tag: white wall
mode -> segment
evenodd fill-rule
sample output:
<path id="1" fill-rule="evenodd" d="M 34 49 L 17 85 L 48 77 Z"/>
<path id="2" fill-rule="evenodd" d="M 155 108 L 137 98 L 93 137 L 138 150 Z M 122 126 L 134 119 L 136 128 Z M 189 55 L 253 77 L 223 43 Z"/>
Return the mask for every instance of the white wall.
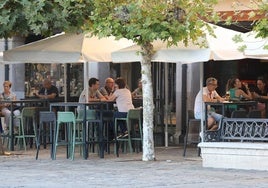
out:
<path id="1" fill-rule="evenodd" d="M 104 86 L 105 82 L 105 79 L 108 77 L 110 77 L 110 67 L 109 63 L 103 62 L 88 62 L 88 72 L 89 73 L 85 72 L 85 81 L 87 85 L 89 78 L 94 77 L 100 80 L 100 87 Z M 87 67 L 85 64 L 85 68 Z"/>

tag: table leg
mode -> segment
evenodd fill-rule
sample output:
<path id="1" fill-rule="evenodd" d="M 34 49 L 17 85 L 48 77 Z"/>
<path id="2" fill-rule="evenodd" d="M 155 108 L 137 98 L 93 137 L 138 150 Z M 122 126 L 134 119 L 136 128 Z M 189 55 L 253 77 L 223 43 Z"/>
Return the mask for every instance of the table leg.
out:
<path id="1" fill-rule="evenodd" d="M 10 121 L 11 119 L 10 125 L 11 125 L 9 133 L 10 139 L 10 146 L 9 144 L 10 151 L 14 151 L 14 119 L 13 121 L 14 116 L 13 107 L 13 103 L 11 103 L 11 112 Z"/>
<path id="2" fill-rule="evenodd" d="M 268 117 L 268 101 L 266 102 L 265 103 L 265 115 L 267 119 Z"/>
<path id="3" fill-rule="evenodd" d="M 84 109 L 83 124 L 82 134 L 82 138 L 83 146 L 82 144 L 84 159 L 87 159 L 88 157 L 88 150 L 86 137 L 87 127 L 86 112 L 86 105 L 84 105 Z"/>
<path id="4" fill-rule="evenodd" d="M 100 154 L 100 158 L 104 158 L 104 145 L 103 130 L 103 124 L 102 121 L 98 127 L 99 131 L 99 135 L 98 139 L 99 137 L 99 142 Z"/>

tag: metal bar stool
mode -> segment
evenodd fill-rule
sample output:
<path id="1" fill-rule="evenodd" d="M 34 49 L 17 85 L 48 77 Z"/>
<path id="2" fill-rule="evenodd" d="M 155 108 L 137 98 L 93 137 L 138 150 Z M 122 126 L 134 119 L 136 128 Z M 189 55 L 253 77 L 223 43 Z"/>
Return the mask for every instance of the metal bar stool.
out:
<path id="1" fill-rule="evenodd" d="M 25 151 L 26 151 L 26 138 L 35 138 L 36 143 L 37 141 L 36 142 L 37 137 L 36 130 L 37 129 L 36 124 L 36 114 L 37 108 L 35 107 L 24 107 L 22 110 L 21 115 L 17 117 L 20 120 L 19 135 L 15 136 L 18 140 L 22 139 Z M 28 122 L 32 121 L 32 124 Z"/>
<path id="2" fill-rule="evenodd" d="M 77 134 L 76 135 L 76 142 L 81 144 L 82 143 L 83 143 L 82 135 L 83 133 L 83 127 L 84 113 L 84 109 L 77 109 L 76 112 L 77 110 L 76 121 L 76 125 L 77 123 L 76 130 Z M 92 109 L 86 109 L 86 121 L 96 120 L 96 111 Z M 80 152 L 81 154 L 81 149 Z M 84 131 L 86 131 L 85 129 Z M 89 135 L 88 136 L 89 138 Z"/>
<path id="3" fill-rule="evenodd" d="M 56 141 L 54 143 L 53 156 L 52 160 L 56 159 L 57 146 L 62 145 L 66 145 L 67 147 L 67 158 L 71 158 L 73 160 L 74 158 L 76 134 L 76 121 L 75 114 L 72 112 L 59 112 L 61 111 L 57 112 L 57 122 L 55 130 L 55 136 L 54 140 Z M 60 126 L 65 125 L 67 133 L 66 136 L 65 141 L 58 141 Z"/>
<path id="4" fill-rule="evenodd" d="M 115 142 L 114 137 L 114 111 L 112 110 L 105 110 L 103 113 L 103 117 L 104 131 L 104 135 L 106 143 L 106 151 L 109 155 L 110 153 L 110 144 Z"/>
<path id="5" fill-rule="evenodd" d="M 187 119 L 188 123 L 186 129 L 186 133 L 184 139 L 184 146 L 183 155 L 185 158 L 188 141 L 188 138 L 190 130 L 190 129 L 193 130 L 193 127 L 197 127 L 198 133 L 199 134 L 201 125 L 201 119 L 195 119 L 193 110 L 188 110 L 187 115 Z M 198 134 L 198 140 L 193 141 L 192 139 L 191 142 L 191 143 L 198 144 L 200 141 L 199 135 Z M 198 150 L 198 156 L 200 156 L 200 147 Z"/>
<path id="6" fill-rule="evenodd" d="M 115 133 L 116 145 L 115 147 L 116 155 L 119 156 L 119 142 L 128 142 L 129 149 L 130 153 L 133 153 L 133 149 L 132 144 L 135 143 L 135 148 L 137 152 L 138 150 L 137 143 L 135 142 L 140 142 L 142 145 L 142 137 L 143 139 L 142 132 L 142 108 L 137 108 L 133 109 L 130 109 L 127 114 L 127 117 L 125 118 L 115 118 Z M 118 121 L 125 121 L 127 126 L 128 135 L 124 137 L 119 137 L 117 136 L 118 132 L 118 125 L 119 127 Z M 132 122 L 133 120 L 137 121 L 137 124 L 133 124 Z M 125 151 L 126 149 L 126 144 L 125 146 Z"/>
<path id="7" fill-rule="evenodd" d="M 49 137 L 51 140 L 51 150 L 50 155 L 52 159 L 53 155 L 53 142 L 54 144 L 53 136 L 53 132 L 54 128 L 56 125 L 56 116 L 55 112 L 49 111 L 40 111 L 39 116 L 39 129 L 37 139 L 37 145 L 36 160 L 38 159 L 39 149 L 40 151 L 40 147 L 41 141 L 40 143 L 41 134 L 44 137 L 46 136 L 44 129 L 44 126 L 49 126 L 50 132 L 50 137 Z M 45 144 L 44 142 L 44 148 L 45 146 L 46 142 Z M 45 142 L 45 139 L 42 140 Z M 40 133 L 42 133 L 43 130 L 43 134 Z"/>

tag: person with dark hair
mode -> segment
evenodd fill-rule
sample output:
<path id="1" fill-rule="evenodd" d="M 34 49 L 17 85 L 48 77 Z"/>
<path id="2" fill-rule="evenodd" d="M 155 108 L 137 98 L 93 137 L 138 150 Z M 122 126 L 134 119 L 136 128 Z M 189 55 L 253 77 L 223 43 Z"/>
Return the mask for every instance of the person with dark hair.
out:
<path id="1" fill-rule="evenodd" d="M 227 91 L 229 91 L 231 101 L 232 100 L 240 100 L 242 98 L 248 99 L 252 99 L 252 95 L 248 87 L 248 84 L 246 83 L 242 83 L 237 77 L 233 77 L 227 81 L 226 90 Z M 242 89 L 242 87 L 245 87 L 246 92 L 245 93 Z"/>
<path id="2" fill-rule="evenodd" d="M 266 80 L 265 81 L 264 77 L 258 77 L 256 83 L 256 88 L 254 92 L 252 92 L 253 98 L 257 100 L 260 100 L 260 102 L 258 102 L 258 106 L 257 107 L 259 111 L 260 109 L 263 118 L 264 118 L 266 113 L 265 108 L 265 103 L 262 103 L 261 100 L 268 100 L 268 88 Z"/>
<path id="3" fill-rule="evenodd" d="M 118 110 L 114 115 L 115 118 L 123 118 L 127 117 L 127 114 L 130 109 L 134 109 L 134 106 L 132 102 L 132 97 L 131 93 L 129 89 L 127 89 L 125 80 L 122 78 L 118 78 L 115 81 L 116 86 L 117 84 L 117 88 L 111 97 L 110 100 L 115 100 Z M 124 137 L 128 135 L 126 126 L 127 125 L 122 122 L 121 121 L 119 125 L 121 133 L 120 132 L 119 137 Z"/>
<path id="4" fill-rule="evenodd" d="M 107 99 L 102 95 L 98 89 L 99 89 L 99 84 L 100 86 L 99 80 L 96 78 L 93 77 L 89 79 L 88 83 L 89 87 L 87 92 L 85 88 L 80 95 L 79 100 L 79 102 L 83 102 L 98 101 L 103 101 Z"/>
<path id="5" fill-rule="evenodd" d="M 4 81 L 3 85 L 4 89 L 5 90 L 1 93 L 0 98 L 1 101 L 6 101 L 17 100 L 16 94 L 13 92 L 11 90 L 12 83 L 9 81 Z M 8 132 L 9 125 L 11 121 L 10 118 L 11 118 L 10 103 L 3 103 L 1 107 L 2 107 L 1 111 L 5 118 L 5 124 L 3 127 L 4 133 L 7 134 Z M 15 124 L 14 131 L 16 133 L 18 132 L 18 128 L 20 124 L 19 121 L 19 119 L 17 118 L 20 114 L 20 110 L 18 109 L 17 109 L 13 111 L 14 117 L 15 115 L 15 119 L 14 126 Z"/>
<path id="6" fill-rule="evenodd" d="M 143 93 L 142 90 L 142 82 L 140 78 L 138 81 L 138 86 L 132 93 L 132 97 L 135 98 L 142 98 Z"/>
<path id="7" fill-rule="evenodd" d="M 224 100 L 224 98 L 220 97 L 216 90 L 214 89 L 216 89 L 218 85 L 217 80 L 216 78 L 211 77 L 206 79 L 206 87 L 203 87 L 203 89 L 199 91 L 195 99 L 194 112 L 195 118 L 197 119 L 201 119 L 202 115 L 203 114 L 204 114 L 205 109 L 204 111 L 203 106 L 206 106 L 201 103 L 205 102 L 223 102 Z M 215 112 L 213 108 L 210 108 L 206 110 L 208 110 L 207 123 L 207 129 L 210 130 L 217 130 L 218 128 L 218 122 L 222 119 L 222 115 Z"/>
<path id="8" fill-rule="evenodd" d="M 258 99 L 268 99 L 268 88 L 266 80 L 262 77 L 258 77 L 256 82 L 256 86 L 257 86 L 254 92 L 253 93 L 253 98 Z"/>
<path id="9" fill-rule="evenodd" d="M 252 95 L 250 91 L 247 83 L 246 82 L 242 83 L 238 77 L 232 77 L 227 81 L 226 88 L 226 93 L 229 92 L 230 100 L 235 101 L 239 101 L 243 99 L 252 99 Z M 229 113 L 231 114 L 233 111 L 238 110 L 239 105 L 229 105 L 228 108 Z"/>

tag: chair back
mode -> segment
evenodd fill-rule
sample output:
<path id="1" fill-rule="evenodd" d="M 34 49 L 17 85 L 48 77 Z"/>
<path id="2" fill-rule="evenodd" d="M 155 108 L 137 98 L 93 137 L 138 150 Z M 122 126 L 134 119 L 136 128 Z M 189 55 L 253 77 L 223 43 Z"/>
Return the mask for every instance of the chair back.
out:
<path id="1" fill-rule="evenodd" d="M 56 116 L 54 112 L 48 111 L 40 111 L 39 114 L 39 118 L 40 124 L 43 122 L 53 122 L 55 121 L 56 123 Z"/>
<path id="2" fill-rule="evenodd" d="M 247 112 L 244 110 L 236 110 L 232 112 L 231 117 L 232 118 L 247 118 Z"/>
<path id="3" fill-rule="evenodd" d="M 35 107 L 24 107 L 22 110 L 22 114 L 21 112 L 22 117 L 30 117 L 34 118 L 36 114 L 37 108 Z"/>
<path id="4" fill-rule="evenodd" d="M 89 120 L 95 120 L 96 118 L 96 111 L 91 109 L 87 109 L 86 112 L 86 119 Z M 84 109 L 78 109 L 77 112 L 77 119 L 75 120 L 82 121 L 84 118 Z"/>
<path id="5" fill-rule="evenodd" d="M 136 109 L 131 109 L 128 111 L 127 118 L 130 120 L 134 119 L 139 120 L 143 119 L 142 118 L 142 108 L 134 108 Z"/>
<path id="6" fill-rule="evenodd" d="M 57 115 L 57 119 L 58 123 L 66 123 L 71 122 L 75 123 L 75 116 L 73 112 L 58 112 Z"/>
<path id="7" fill-rule="evenodd" d="M 250 112 L 249 110 L 248 117 L 249 118 L 261 118 L 261 111 L 259 110 L 251 110 Z"/>
<path id="8" fill-rule="evenodd" d="M 103 112 L 103 121 L 113 121 L 114 119 L 114 111 L 110 110 L 106 110 L 104 111 Z"/>

